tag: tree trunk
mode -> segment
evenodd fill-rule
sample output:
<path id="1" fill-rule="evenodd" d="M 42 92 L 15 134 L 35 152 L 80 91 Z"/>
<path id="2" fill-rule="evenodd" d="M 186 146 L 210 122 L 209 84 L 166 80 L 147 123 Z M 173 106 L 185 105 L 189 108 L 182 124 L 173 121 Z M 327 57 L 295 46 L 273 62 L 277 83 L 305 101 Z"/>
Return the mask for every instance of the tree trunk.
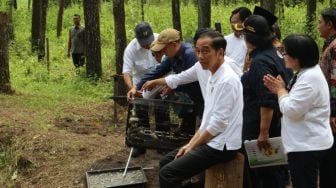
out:
<path id="1" fill-rule="evenodd" d="M 41 14 L 40 21 L 40 29 L 39 46 L 39 52 L 38 59 L 40 60 L 44 59 L 45 55 L 45 40 L 46 26 L 47 12 L 48 4 L 48 0 L 42 0 L 41 3 L 40 16 Z"/>
<path id="2" fill-rule="evenodd" d="M 116 71 L 117 75 L 114 78 L 114 96 L 126 95 L 124 94 L 127 93 L 127 88 L 121 76 L 122 72 L 123 62 L 123 54 L 126 47 L 126 39 L 125 18 L 125 14 L 124 1 L 122 0 L 113 0 L 113 13 L 114 17 L 115 39 L 115 59 Z"/>
<path id="3" fill-rule="evenodd" d="M 146 0 L 141 0 L 140 2 L 141 6 L 140 4 L 141 8 L 141 16 L 143 22 L 145 19 L 144 14 L 145 16 L 144 7 L 145 3 L 146 5 Z"/>
<path id="4" fill-rule="evenodd" d="M 211 1 L 209 0 L 198 0 L 198 28 L 209 28 L 211 24 Z"/>
<path id="5" fill-rule="evenodd" d="M 59 0 L 59 8 L 57 22 L 57 37 L 59 38 L 61 36 L 62 30 L 63 17 L 64 9 L 64 0 Z"/>
<path id="6" fill-rule="evenodd" d="M 16 11 L 17 9 L 17 0 L 13 0 L 13 7 Z"/>
<path id="7" fill-rule="evenodd" d="M 125 19 L 125 13 L 124 4 L 123 0 L 113 0 L 113 10 L 114 18 L 115 38 L 115 47 L 116 51 L 115 53 L 116 67 L 116 71 L 118 75 L 122 75 L 123 58 L 123 54 L 126 47 L 126 38 Z"/>
<path id="8" fill-rule="evenodd" d="M 8 94 L 12 93 L 10 82 L 9 62 L 8 47 L 8 40 L 7 31 L 8 21 L 8 16 L 6 13 L 2 12 L 0 12 L 0 92 L 4 93 L 8 93 Z"/>
<path id="9" fill-rule="evenodd" d="M 182 37 L 182 31 L 180 15 L 180 1 L 178 0 L 172 0 L 172 11 L 173 25 L 174 29 L 175 29 L 181 32 L 180 33 L 181 40 L 183 40 Z"/>
<path id="10" fill-rule="evenodd" d="M 15 38 L 14 30 L 14 26 L 12 17 L 13 13 L 13 9 L 14 1 L 12 0 L 7 0 L 8 16 L 8 24 L 7 29 L 9 40 L 14 40 Z"/>
<path id="11" fill-rule="evenodd" d="M 96 2 L 97 1 L 87 0 L 83 0 L 84 13 L 85 23 L 86 28 L 85 29 L 85 38 L 86 60 L 86 68 L 87 74 L 89 77 L 93 77 L 100 78 L 102 75 L 101 56 L 101 52 L 100 29 L 99 8 Z"/>
<path id="12" fill-rule="evenodd" d="M 32 35 L 31 37 L 32 51 L 36 51 L 38 48 L 38 40 L 40 36 L 40 19 L 41 15 L 40 10 L 41 5 L 40 0 L 33 0 L 32 21 Z"/>
<path id="13" fill-rule="evenodd" d="M 276 0 L 261 0 L 260 2 L 260 6 L 265 9 L 271 12 L 271 13 L 275 14 L 275 10 L 276 6 L 275 7 L 276 3 Z"/>
<path id="14" fill-rule="evenodd" d="M 316 17 L 316 7 L 317 5 L 316 0 L 307 0 L 307 20 L 306 24 L 307 34 L 314 38 L 314 31 L 313 33 L 315 26 L 314 28 L 315 23 L 314 21 Z"/>

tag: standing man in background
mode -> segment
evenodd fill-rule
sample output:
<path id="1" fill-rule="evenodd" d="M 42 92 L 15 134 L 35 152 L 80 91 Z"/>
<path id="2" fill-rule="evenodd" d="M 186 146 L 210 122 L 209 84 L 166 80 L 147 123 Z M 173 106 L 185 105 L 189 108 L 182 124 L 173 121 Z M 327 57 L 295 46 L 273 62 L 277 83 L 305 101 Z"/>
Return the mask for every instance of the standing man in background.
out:
<path id="1" fill-rule="evenodd" d="M 248 8 L 244 7 L 239 7 L 232 11 L 230 18 L 231 27 L 233 31 L 234 32 L 224 37 L 226 39 L 227 43 L 226 52 L 225 50 L 225 55 L 235 60 L 237 64 L 240 68 L 240 70 L 243 70 L 244 63 L 245 61 L 245 57 L 247 52 L 247 48 L 244 40 L 243 33 L 243 28 L 242 26 L 244 21 L 247 17 L 251 15 L 251 11 Z"/>
<path id="2" fill-rule="evenodd" d="M 85 29 L 80 23 L 80 16 L 77 14 L 75 14 L 73 18 L 73 21 L 74 25 L 69 31 L 68 50 L 67 56 L 70 57 L 70 53 L 71 54 L 74 66 L 77 68 L 78 68 L 84 65 L 85 63 L 85 58 L 84 54 L 85 48 L 85 38 L 84 34 Z"/>

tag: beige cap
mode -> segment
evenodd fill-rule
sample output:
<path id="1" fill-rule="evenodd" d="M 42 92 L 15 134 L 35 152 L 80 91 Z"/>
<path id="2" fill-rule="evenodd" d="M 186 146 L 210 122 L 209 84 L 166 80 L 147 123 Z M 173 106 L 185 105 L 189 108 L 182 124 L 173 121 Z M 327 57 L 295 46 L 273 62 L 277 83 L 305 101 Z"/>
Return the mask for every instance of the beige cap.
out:
<path id="1" fill-rule="evenodd" d="M 161 51 L 165 46 L 171 42 L 177 41 L 180 40 L 180 32 L 174 29 L 170 28 L 168 29 L 166 29 L 160 32 L 158 39 L 153 42 L 150 49 L 155 52 Z"/>

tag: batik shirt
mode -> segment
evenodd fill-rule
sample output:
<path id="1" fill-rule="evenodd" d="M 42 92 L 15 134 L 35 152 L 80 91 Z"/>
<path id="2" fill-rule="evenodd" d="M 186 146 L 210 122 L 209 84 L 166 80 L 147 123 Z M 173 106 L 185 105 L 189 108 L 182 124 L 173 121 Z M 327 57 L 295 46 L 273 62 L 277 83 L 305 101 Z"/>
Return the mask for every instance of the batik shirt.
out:
<path id="1" fill-rule="evenodd" d="M 322 55 L 320 59 L 320 66 L 325 76 L 329 86 L 330 96 L 331 113 L 331 117 L 336 117 L 336 35 L 334 35 L 325 40 L 324 46 L 323 47 L 323 51 Z"/>

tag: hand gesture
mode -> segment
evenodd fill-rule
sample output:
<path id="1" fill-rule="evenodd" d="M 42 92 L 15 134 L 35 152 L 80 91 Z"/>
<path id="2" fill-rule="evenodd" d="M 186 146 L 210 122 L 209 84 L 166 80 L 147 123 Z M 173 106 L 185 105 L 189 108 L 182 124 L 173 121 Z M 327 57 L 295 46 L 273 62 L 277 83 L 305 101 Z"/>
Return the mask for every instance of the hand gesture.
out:
<path id="1" fill-rule="evenodd" d="M 133 101 L 135 96 L 139 96 L 140 94 L 141 93 L 137 91 L 135 87 L 132 88 L 132 89 L 128 91 L 127 96 L 127 100 L 129 101 Z"/>
<path id="2" fill-rule="evenodd" d="M 285 83 L 280 75 L 279 74 L 276 78 L 269 74 L 268 74 L 266 75 L 265 75 L 263 79 L 264 83 L 265 86 L 273 93 L 278 94 L 278 91 L 282 89 L 285 89 Z"/>

